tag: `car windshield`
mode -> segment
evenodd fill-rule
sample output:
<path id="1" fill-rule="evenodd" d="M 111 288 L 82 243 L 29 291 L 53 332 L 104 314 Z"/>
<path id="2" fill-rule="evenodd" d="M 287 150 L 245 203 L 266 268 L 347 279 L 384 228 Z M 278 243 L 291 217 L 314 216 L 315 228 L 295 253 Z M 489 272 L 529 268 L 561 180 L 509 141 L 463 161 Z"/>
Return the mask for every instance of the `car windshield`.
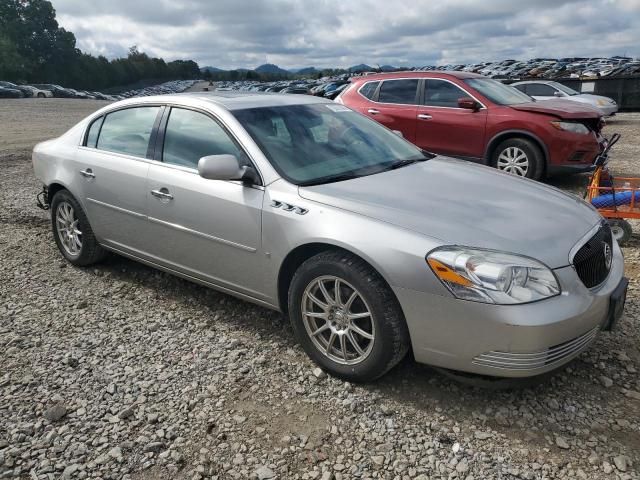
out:
<path id="1" fill-rule="evenodd" d="M 383 126 L 339 104 L 321 104 L 265 107 L 237 110 L 232 112 L 262 150 L 279 174 L 296 185 L 311 185 L 344 180 L 373 174 L 426 159 L 430 156 Z"/>
<path id="2" fill-rule="evenodd" d="M 466 84 L 475 89 L 494 103 L 501 105 L 512 105 L 526 103 L 533 101 L 533 99 L 526 94 L 515 88 L 494 80 L 486 78 L 471 78 L 464 80 Z"/>
<path id="3" fill-rule="evenodd" d="M 556 82 L 552 82 L 550 85 L 567 94 L 573 96 L 573 95 L 577 95 L 580 93 L 575 90 L 562 84 Z"/>

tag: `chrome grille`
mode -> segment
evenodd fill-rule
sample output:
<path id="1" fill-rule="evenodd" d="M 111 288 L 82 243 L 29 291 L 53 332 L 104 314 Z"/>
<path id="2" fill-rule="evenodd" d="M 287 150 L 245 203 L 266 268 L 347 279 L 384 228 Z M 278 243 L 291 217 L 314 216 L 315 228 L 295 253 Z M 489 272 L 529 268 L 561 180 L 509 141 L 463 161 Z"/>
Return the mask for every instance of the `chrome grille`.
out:
<path id="1" fill-rule="evenodd" d="M 567 359 L 576 355 L 587 347 L 596 337 L 600 327 L 596 327 L 582 335 L 566 342 L 554 346 L 542 351 L 536 352 L 526 352 L 522 353 L 493 351 L 482 354 L 474 358 L 472 363 L 477 365 L 499 369 L 522 370 L 533 370 L 563 363 Z"/>
<path id="2" fill-rule="evenodd" d="M 601 227 L 576 253 L 573 258 L 572 262 L 580 279 L 586 287 L 591 288 L 600 285 L 608 276 L 611 264 L 612 246 L 612 237 L 611 230 L 608 224 L 604 223 Z M 606 248 L 608 251 L 608 260 L 607 262 Z"/>

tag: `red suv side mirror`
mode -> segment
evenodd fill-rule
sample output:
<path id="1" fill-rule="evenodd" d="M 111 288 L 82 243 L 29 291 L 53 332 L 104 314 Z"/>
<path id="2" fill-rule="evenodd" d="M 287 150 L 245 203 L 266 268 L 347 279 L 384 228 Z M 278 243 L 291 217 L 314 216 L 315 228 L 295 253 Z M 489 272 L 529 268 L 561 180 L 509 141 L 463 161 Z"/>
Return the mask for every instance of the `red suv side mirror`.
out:
<path id="1" fill-rule="evenodd" d="M 480 109 L 480 105 L 477 101 L 472 98 L 468 97 L 463 97 L 458 99 L 458 106 L 461 108 L 468 109 L 476 111 Z"/>

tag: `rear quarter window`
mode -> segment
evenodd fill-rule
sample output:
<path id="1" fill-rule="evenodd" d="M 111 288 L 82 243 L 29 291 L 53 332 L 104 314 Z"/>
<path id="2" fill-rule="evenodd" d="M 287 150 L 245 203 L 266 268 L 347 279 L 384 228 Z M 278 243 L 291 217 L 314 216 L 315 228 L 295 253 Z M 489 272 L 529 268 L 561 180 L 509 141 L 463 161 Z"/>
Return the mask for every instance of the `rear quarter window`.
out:
<path id="1" fill-rule="evenodd" d="M 375 81 L 373 82 L 369 82 L 365 83 L 359 90 L 359 93 L 365 97 L 371 100 L 374 100 L 374 95 L 377 89 L 380 82 L 379 81 Z"/>
<path id="2" fill-rule="evenodd" d="M 96 146 L 100 130 L 104 117 L 105 116 L 101 116 L 93 121 L 90 126 L 87 132 L 85 143 L 84 145 L 88 147 L 95 148 Z"/>

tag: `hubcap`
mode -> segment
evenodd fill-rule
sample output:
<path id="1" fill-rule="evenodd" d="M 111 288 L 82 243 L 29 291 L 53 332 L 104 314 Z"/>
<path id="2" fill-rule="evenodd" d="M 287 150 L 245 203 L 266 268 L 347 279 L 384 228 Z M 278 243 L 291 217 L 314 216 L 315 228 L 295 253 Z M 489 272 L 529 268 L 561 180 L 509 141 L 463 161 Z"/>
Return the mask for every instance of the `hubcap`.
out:
<path id="1" fill-rule="evenodd" d="M 527 154 L 521 149 L 517 147 L 508 147 L 502 151 L 498 158 L 497 165 L 497 169 L 519 176 L 526 176 L 529 169 L 529 162 Z"/>
<path id="2" fill-rule="evenodd" d="M 333 361 L 341 364 L 350 365 L 356 364 L 365 360 L 371 352 L 374 344 L 375 334 L 375 326 L 368 306 L 363 298 L 355 288 L 344 280 L 334 276 L 321 276 L 310 282 L 303 294 L 301 306 L 303 321 L 305 328 L 315 347 L 324 355 Z"/>
<path id="3" fill-rule="evenodd" d="M 56 227 L 59 238 L 64 249 L 69 255 L 74 256 L 80 255 L 82 247 L 82 233 L 79 229 L 78 224 L 79 220 L 76 218 L 74 208 L 70 203 L 63 201 L 58 206 L 56 210 Z"/>
<path id="4" fill-rule="evenodd" d="M 621 226 L 616 225 L 612 225 L 611 228 L 612 235 L 618 242 L 624 235 L 624 231 Z"/>

